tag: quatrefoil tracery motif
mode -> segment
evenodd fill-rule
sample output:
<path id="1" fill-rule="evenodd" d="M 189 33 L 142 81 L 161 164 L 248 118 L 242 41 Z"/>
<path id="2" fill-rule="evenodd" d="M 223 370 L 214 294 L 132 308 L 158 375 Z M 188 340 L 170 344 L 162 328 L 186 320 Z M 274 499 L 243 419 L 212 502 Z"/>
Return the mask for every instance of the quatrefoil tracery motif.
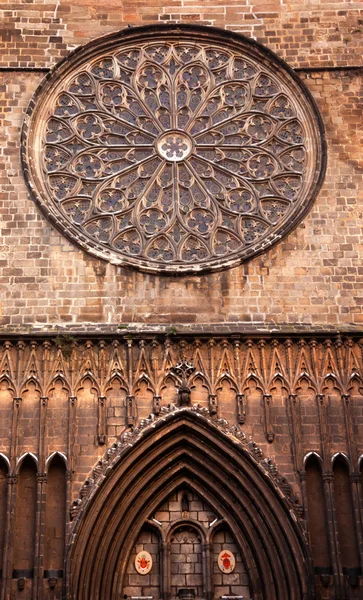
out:
<path id="1" fill-rule="evenodd" d="M 33 130 L 39 137 L 36 173 L 29 176 L 37 182 L 38 199 L 49 215 L 76 241 L 98 255 L 120 264 L 130 264 L 148 270 L 188 271 L 218 268 L 236 263 L 270 245 L 305 212 L 321 166 L 306 103 L 289 90 L 285 74 L 282 78 L 277 71 L 271 72 L 252 55 L 216 42 L 173 40 L 166 35 L 160 42 L 123 43 L 92 59 L 83 61 L 66 77 L 61 78 L 47 96 L 47 116 L 41 127 L 35 112 Z"/>

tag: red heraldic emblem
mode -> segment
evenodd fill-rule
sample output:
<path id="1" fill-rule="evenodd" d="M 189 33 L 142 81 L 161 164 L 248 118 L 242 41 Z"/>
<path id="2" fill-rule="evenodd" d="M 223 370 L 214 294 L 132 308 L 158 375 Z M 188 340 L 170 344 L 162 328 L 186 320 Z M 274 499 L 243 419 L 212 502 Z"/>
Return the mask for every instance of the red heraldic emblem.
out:
<path id="1" fill-rule="evenodd" d="M 219 568 L 222 572 L 227 574 L 233 572 L 233 571 L 235 567 L 235 559 L 234 555 L 231 551 L 227 549 L 223 549 L 219 554 L 218 559 L 218 566 Z"/>
<path id="2" fill-rule="evenodd" d="M 148 574 L 150 571 L 152 567 L 152 558 L 149 552 L 145 551 L 141 551 L 136 555 L 135 560 L 135 567 L 138 573 L 144 575 Z"/>

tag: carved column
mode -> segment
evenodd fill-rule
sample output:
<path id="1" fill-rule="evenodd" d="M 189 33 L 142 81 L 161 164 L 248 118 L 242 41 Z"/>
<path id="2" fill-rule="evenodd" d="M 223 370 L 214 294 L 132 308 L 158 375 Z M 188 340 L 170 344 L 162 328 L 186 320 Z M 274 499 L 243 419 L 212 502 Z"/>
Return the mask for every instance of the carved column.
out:
<path id="1" fill-rule="evenodd" d="M 239 336 L 233 336 L 234 352 L 235 369 L 237 381 L 237 386 L 238 386 L 236 395 L 237 417 L 237 422 L 242 425 L 245 421 L 245 408 L 244 395 L 242 392 L 241 362 L 240 359 L 240 340 Z"/>
<path id="2" fill-rule="evenodd" d="M 105 415 L 106 407 L 105 409 L 106 400 L 106 396 L 99 396 L 98 401 L 98 425 L 97 440 L 99 445 L 105 445 L 107 437 L 106 434 L 106 420 Z"/>
<path id="3" fill-rule="evenodd" d="M 7 512 L 8 516 L 7 523 L 7 527 L 5 536 L 4 569 L 3 573 L 2 600 L 10 598 L 11 589 L 13 554 L 13 543 L 15 516 L 17 489 L 18 476 L 15 472 L 16 468 L 16 459 L 18 452 L 18 426 L 20 415 L 22 397 L 13 397 L 12 425 L 10 451 L 10 458 L 11 472 L 8 477 L 8 482 L 10 485 L 8 492 L 7 505 Z M 24 348 L 24 343 L 18 343 L 18 359 Z"/>
<path id="4" fill-rule="evenodd" d="M 68 428 L 67 451 L 68 466 L 66 488 L 66 506 L 70 508 L 72 501 L 72 494 L 71 483 L 73 471 L 73 465 L 74 461 L 73 457 L 75 440 L 76 418 L 76 403 L 77 399 L 76 396 L 70 395 L 68 401 Z M 69 516 L 67 513 L 66 524 L 69 520 Z M 68 541 L 69 530 L 66 535 Z"/>
<path id="5" fill-rule="evenodd" d="M 99 344 L 99 352 L 98 371 L 99 381 L 104 383 L 107 372 L 107 360 L 105 352 L 106 347 L 106 343 L 104 340 L 100 340 L 98 346 Z"/>
<path id="6" fill-rule="evenodd" d="M 327 518 L 329 544 L 334 581 L 336 597 L 337 600 L 343 598 L 344 583 L 343 579 L 342 570 L 340 562 L 335 510 L 333 488 L 333 484 L 334 478 L 333 473 L 330 471 L 323 474 L 325 505 L 325 511 Z"/>
<path id="7" fill-rule="evenodd" d="M 291 416 L 292 432 L 291 430 L 292 438 L 292 444 L 295 466 L 296 471 L 299 472 L 303 469 L 303 459 L 302 440 L 301 423 L 300 400 L 296 394 L 289 394 L 288 399 L 290 408 Z"/>
<path id="8" fill-rule="evenodd" d="M 354 432 L 352 420 L 351 409 L 350 394 L 342 394 L 342 398 L 344 417 L 348 450 L 349 457 L 352 465 L 356 465 L 358 461 L 358 457 L 357 446 L 355 437 Z"/>
<path id="9" fill-rule="evenodd" d="M 128 426 L 133 426 L 135 422 L 135 399 L 133 395 L 128 395 L 126 398 L 126 421 Z"/>
<path id="10" fill-rule="evenodd" d="M 41 471 L 45 470 L 45 465 L 46 455 L 45 457 L 46 449 L 46 419 L 48 403 L 48 397 L 44 396 L 40 398 L 40 412 L 39 429 L 38 452 L 39 468 Z"/>
<path id="11" fill-rule="evenodd" d="M 38 449 L 39 471 L 37 475 L 37 494 L 36 517 L 35 551 L 34 572 L 34 597 L 41 600 L 43 596 L 43 574 L 44 538 L 45 534 L 44 527 L 45 499 L 45 494 L 43 489 L 43 485 L 47 479 L 45 471 L 46 421 L 46 417 L 48 402 L 48 397 L 40 397 L 40 409 L 39 432 Z"/>
<path id="12" fill-rule="evenodd" d="M 130 395 L 132 393 L 133 385 L 133 355 L 132 350 L 133 342 L 130 338 L 126 340 L 127 350 L 127 369 L 128 389 Z"/>
<path id="13" fill-rule="evenodd" d="M 321 451 L 323 462 L 323 475 L 325 503 L 328 527 L 329 543 L 336 595 L 337 600 L 344 597 L 344 583 L 339 550 L 337 524 L 335 508 L 333 486 L 334 476 L 331 470 L 329 451 L 325 399 L 324 394 L 317 394 L 316 397 L 318 412 L 320 437 L 321 443 Z"/>
<path id="14" fill-rule="evenodd" d="M 307 497 L 306 476 L 306 471 L 304 470 L 300 470 L 299 472 L 298 470 L 299 476 L 299 480 L 300 478 L 302 496 L 304 509 L 304 517 L 307 529 L 308 531 L 308 510 Z"/>
<path id="15" fill-rule="evenodd" d="M 271 406 L 272 398 L 271 394 L 263 394 L 263 398 L 265 417 L 265 435 L 268 442 L 271 443 L 274 441 L 275 433 L 274 435 L 271 419 Z"/>
<path id="16" fill-rule="evenodd" d="M 163 556 L 164 558 L 163 565 L 164 563 L 164 600 L 171 600 L 171 544 L 167 542 L 164 546 Z"/>
<path id="17" fill-rule="evenodd" d="M 210 371 L 210 375 L 211 393 L 215 392 L 215 364 L 214 348 L 216 343 L 214 339 L 210 338 L 207 343 L 208 347 L 209 365 Z"/>
<path id="18" fill-rule="evenodd" d="M 321 449 L 322 460 L 323 458 L 324 471 L 329 472 L 331 468 L 330 463 L 327 434 L 326 411 L 324 394 L 316 394 L 316 399 L 318 412 L 319 426 Z"/>
<path id="19" fill-rule="evenodd" d="M 35 551 L 34 570 L 33 593 L 34 600 L 42 600 L 43 596 L 43 574 L 44 566 L 43 562 L 44 558 L 44 537 L 45 533 L 44 528 L 45 489 L 45 485 L 47 481 L 47 476 L 45 472 L 39 472 L 37 475 L 37 490 L 36 513 Z"/>
<path id="20" fill-rule="evenodd" d="M 73 471 L 69 469 L 66 472 L 66 492 L 65 521 L 66 525 L 65 532 L 65 542 L 64 540 L 65 546 L 66 549 L 68 543 L 70 531 L 70 516 L 69 512 L 72 502 L 72 483 Z M 68 528 L 67 526 L 68 523 Z"/>
<path id="21" fill-rule="evenodd" d="M 20 415 L 22 398 L 20 397 L 14 397 L 13 400 L 12 426 L 11 438 L 10 455 L 11 470 L 15 471 L 16 463 L 16 459 L 18 452 L 18 424 Z"/>
<path id="22" fill-rule="evenodd" d="M 361 476 L 360 472 L 352 472 L 350 475 L 351 488 L 352 492 L 352 498 L 354 511 L 355 521 L 355 526 L 357 537 L 360 561 L 360 565 L 361 573 L 363 570 L 363 547 L 362 524 L 362 517 L 361 513 L 362 499 L 362 493 Z"/>
<path id="23" fill-rule="evenodd" d="M 203 579 L 204 592 L 206 600 L 212 600 L 213 596 L 213 581 L 212 583 L 213 575 L 211 558 L 212 552 L 212 545 L 209 543 L 202 543 L 202 556 L 203 570 L 204 574 Z"/>
<path id="24" fill-rule="evenodd" d="M 17 490 L 18 476 L 14 473 L 10 473 L 7 478 L 8 485 L 7 504 L 7 524 L 5 536 L 3 570 L 1 594 L 1 600 L 10 599 L 12 578 L 13 554 L 13 542 L 15 518 L 15 513 Z"/>
<path id="25" fill-rule="evenodd" d="M 159 342 L 155 339 L 153 339 L 150 344 L 151 346 L 151 365 L 153 376 L 154 381 L 158 381 L 157 380 L 159 369 L 160 345 Z"/>
<path id="26" fill-rule="evenodd" d="M 133 388 L 133 357 L 132 350 L 133 342 L 130 338 L 126 340 L 127 348 L 127 353 L 128 375 L 128 383 L 129 393 L 126 397 L 126 422 L 127 426 L 133 426 L 135 422 L 135 400 L 133 395 L 131 395 L 131 391 Z"/>
<path id="27" fill-rule="evenodd" d="M 68 434 L 67 453 L 68 463 L 68 468 L 73 471 L 73 454 L 75 439 L 76 420 L 77 398 L 76 396 L 69 396 L 69 405 Z"/>
<path id="28" fill-rule="evenodd" d="M 26 345 L 23 341 L 19 341 L 17 344 L 17 352 L 16 373 L 16 378 L 17 382 L 21 381 L 23 377 L 24 361 L 24 351 L 26 347 Z"/>
<path id="29" fill-rule="evenodd" d="M 362 496 L 361 479 L 360 473 L 352 472 L 350 475 L 352 494 L 352 498 L 354 510 L 357 539 L 359 551 L 361 573 L 363 570 L 363 529 L 361 509 Z M 349 394 L 342 394 L 342 398 L 346 435 L 349 457 L 353 470 L 358 463 L 358 454 L 352 419 L 350 396 Z"/>
<path id="30" fill-rule="evenodd" d="M 158 577 L 159 575 L 160 595 L 160 599 L 166 598 L 165 597 L 165 581 L 166 575 L 165 566 L 165 546 L 163 542 L 162 543 L 161 538 L 158 539 L 160 539 L 159 544 L 159 570 Z"/>
<path id="31" fill-rule="evenodd" d="M 268 442 L 271 443 L 274 441 L 274 435 L 272 421 L 272 397 L 270 393 L 263 393 L 263 394 L 264 422 L 265 436 Z M 264 378 L 266 376 L 267 370 L 266 365 L 266 361 L 265 350 L 266 342 L 264 339 L 260 339 L 257 344 L 259 349 L 261 369 Z"/>

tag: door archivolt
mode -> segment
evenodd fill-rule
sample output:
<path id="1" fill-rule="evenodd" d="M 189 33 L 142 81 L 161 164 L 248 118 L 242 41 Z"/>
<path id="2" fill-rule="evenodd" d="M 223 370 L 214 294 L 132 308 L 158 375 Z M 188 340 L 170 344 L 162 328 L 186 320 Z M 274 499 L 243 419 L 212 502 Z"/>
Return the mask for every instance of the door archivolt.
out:
<path id="1" fill-rule="evenodd" d="M 119 600 L 123 594 L 130 596 L 149 595 L 158 600 L 182 600 L 180 590 L 194 589 L 195 598 L 212 599 L 230 595 L 250 595 L 255 600 L 306 600 L 314 595 L 308 586 L 312 563 L 304 535 L 288 502 L 246 445 L 237 437 L 195 410 L 183 408 L 162 416 L 145 428 L 132 444 L 120 445 L 120 451 L 96 482 L 74 524 L 66 560 L 67 600 Z M 244 565 L 248 578 L 234 571 L 235 586 L 221 578 L 215 558 L 218 548 L 235 542 L 236 565 Z M 135 582 L 131 581 L 133 553 L 146 542 L 155 552 L 155 567 L 150 573 L 149 581 L 140 575 L 135 593 L 131 592 Z M 201 555 L 202 559 L 195 557 L 194 573 L 181 573 L 171 549 L 179 537 L 191 535 L 192 530 L 197 536 L 191 552 L 180 543 L 181 569 L 188 571 L 191 555 Z M 195 510 L 196 502 L 203 503 L 203 509 Z M 194 579 L 190 577 L 182 580 L 181 575 L 196 575 Z M 148 543 L 142 536 L 150 535 Z M 149 594 L 143 591 L 155 587 Z"/>

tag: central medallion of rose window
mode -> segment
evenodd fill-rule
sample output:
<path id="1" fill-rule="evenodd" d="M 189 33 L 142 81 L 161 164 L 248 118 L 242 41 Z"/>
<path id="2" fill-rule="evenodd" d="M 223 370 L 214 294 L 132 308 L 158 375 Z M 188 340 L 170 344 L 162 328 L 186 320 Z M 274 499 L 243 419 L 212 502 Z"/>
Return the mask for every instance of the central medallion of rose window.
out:
<path id="1" fill-rule="evenodd" d="M 162 134 L 156 143 L 156 149 L 161 158 L 171 162 L 179 162 L 189 157 L 192 151 L 193 145 L 192 139 L 183 131 L 172 131 Z"/>
<path id="2" fill-rule="evenodd" d="M 88 252 L 117 264 L 136 267 L 151 272 L 196 272 L 232 266 L 268 248 L 294 226 L 307 211 L 320 184 L 323 171 L 322 134 L 316 109 L 305 87 L 272 53 L 240 36 L 211 29 L 166 26 L 153 28 L 148 37 L 147 29 L 139 28 L 101 39 L 77 52 L 66 61 L 61 63 L 39 88 L 28 110 L 24 128 L 23 166 L 31 193 L 57 228 Z"/>

